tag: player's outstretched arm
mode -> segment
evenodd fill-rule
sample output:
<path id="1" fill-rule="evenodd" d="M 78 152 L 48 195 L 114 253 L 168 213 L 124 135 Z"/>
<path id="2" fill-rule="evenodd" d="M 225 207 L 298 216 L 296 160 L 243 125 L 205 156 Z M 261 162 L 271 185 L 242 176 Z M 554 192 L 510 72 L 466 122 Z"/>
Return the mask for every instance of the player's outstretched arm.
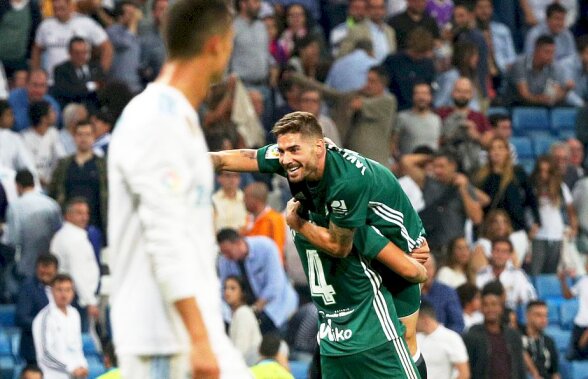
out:
<path id="1" fill-rule="evenodd" d="M 257 150 L 251 149 L 236 149 L 234 150 L 227 150 L 216 152 L 210 152 L 209 155 L 213 164 L 214 169 L 218 172 L 223 171 L 248 172 L 259 172 L 259 166 L 257 160 Z"/>

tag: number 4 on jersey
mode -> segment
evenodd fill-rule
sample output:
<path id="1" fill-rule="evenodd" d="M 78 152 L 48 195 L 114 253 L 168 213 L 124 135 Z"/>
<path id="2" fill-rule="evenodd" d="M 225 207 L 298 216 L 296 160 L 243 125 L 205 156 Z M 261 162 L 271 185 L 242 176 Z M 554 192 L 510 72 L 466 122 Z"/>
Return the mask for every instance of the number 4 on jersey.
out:
<path id="1" fill-rule="evenodd" d="M 322 262 L 316 250 L 306 250 L 308 262 L 308 269 L 309 281 L 311 296 L 321 296 L 325 305 L 335 304 L 336 302 L 333 295 L 336 293 L 332 285 L 327 284 L 323 270 Z"/>

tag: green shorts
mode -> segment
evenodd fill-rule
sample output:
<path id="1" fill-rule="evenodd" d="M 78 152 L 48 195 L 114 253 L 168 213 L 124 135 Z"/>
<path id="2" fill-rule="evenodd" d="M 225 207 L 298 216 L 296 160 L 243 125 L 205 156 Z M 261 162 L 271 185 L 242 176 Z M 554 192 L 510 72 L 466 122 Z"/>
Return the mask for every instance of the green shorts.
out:
<path id="1" fill-rule="evenodd" d="M 353 379 L 363 378 L 370 379 L 420 379 L 418 371 L 412 360 L 404 339 L 401 338 L 394 341 L 387 342 L 381 345 L 356 354 L 337 356 L 321 356 L 321 371 L 323 379 L 342 379 L 346 378 Z"/>
<path id="2" fill-rule="evenodd" d="M 381 275 L 384 288 L 385 286 L 392 295 L 397 314 L 400 319 L 411 315 L 418 311 L 420 307 L 421 295 L 420 284 L 409 282 L 375 259 L 372 263 L 372 267 Z"/>

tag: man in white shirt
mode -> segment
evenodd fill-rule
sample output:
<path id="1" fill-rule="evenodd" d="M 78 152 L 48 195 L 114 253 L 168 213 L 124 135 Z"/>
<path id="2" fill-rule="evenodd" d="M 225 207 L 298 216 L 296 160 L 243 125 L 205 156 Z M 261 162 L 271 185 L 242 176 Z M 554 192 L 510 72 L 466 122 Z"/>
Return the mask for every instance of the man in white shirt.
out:
<path id="1" fill-rule="evenodd" d="M 16 171 L 27 169 L 36 176 L 36 170 L 34 162 L 31 155 L 23 144 L 21 136 L 17 133 L 11 130 L 15 120 L 13 111 L 8 101 L 4 100 L 0 100 L 0 167 L 5 167 L 11 170 Z"/>
<path id="2" fill-rule="evenodd" d="M 523 271 L 515 267 L 512 263 L 511 258 L 513 251 L 513 246 L 509 239 L 495 239 L 492 244 L 492 250 L 490 264 L 479 271 L 477 275 L 476 285 L 481 289 L 485 284 L 498 279 L 504 287 L 506 294 L 506 306 L 511 309 L 517 309 L 517 305 L 524 305 L 537 297 L 535 289 Z"/>
<path id="3" fill-rule="evenodd" d="M 423 356 L 427 363 L 427 377 L 435 379 L 470 379 L 470 374 L 467 351 L 463 341 L 459 334 L 445 327 L 437 321 L 435 311 L 430 302 L 423 301 L 420 308 L 419 317 L 417 324 L 417 340 Z"/>
<path id="4" fill-rule="evenodd" d="M 232 16 L 224 0 L 177 0 L 167 11 L 164 33 L 168 57 L 158 78 L 129 103 L 120 118 L 110 143 L 108 159 L 109 193 L 109 248 L 116 253 L 111 262 L 111 315 L 113 335 L 122 375 L 125 379 L 194 378 L 247 378 L 249 374 L 240 354 L 231 344 L 225 332 L 221 311 L 220 284 L 215 267 L 217 252 L 215 240 L 211 199 L 213 188 L 213 171 L 202 129 L 195 111 L 203 101 L 210 86 L 221 79 L 231 55 L 233 37 Z"/>
<path id="5" fill-rule="evenodd" d="M 241 174 L 227 171 L 223 171 L 218 174 L 217 178 L 220 188 L 214 193 L 212 197 L 215 213 L 215 226 L 217 231 L 226 228 L 230 228 L 239 230 L 245 226 L 247 221 L 247 211 L 245 207 L 243 191 L 239 189 Z"/>
<path id="6" fill-rule="evenodd" d="M 47 306 L 40 311 L 33 321 L 33 336 L 38 364 L 42 371 L 44 379 L 57 379 L 86 378 L 88 374 L 87 362 L 84 356 L 80 324 L 80 317 L 76 309 L 70 305 L 74 297 L 74 286 L 72 278 L 65 274 L 58 274 L 53 281 L 52 290 L 54 302 L 50 302 Z"/>
<path id="7" fill-rule="evenodd" d="M 70 200 L 65 207 L 64 217 L 65 221 L 61 229 L 56 233 L 51 242 L 50 251 L 59 259 L 59 272 L 71 275 L 75 284 L 80 308 L 86 308 L 88 316 L 96 319 L 99 314 L 96 292 L 99 280 L 99 267 L 86 230 L 89 219 L 89 206 L 85 199 L 78 197 Z M 87 329 L 86 323 L 87 317 L 82 313 L 83 329 Z"/>

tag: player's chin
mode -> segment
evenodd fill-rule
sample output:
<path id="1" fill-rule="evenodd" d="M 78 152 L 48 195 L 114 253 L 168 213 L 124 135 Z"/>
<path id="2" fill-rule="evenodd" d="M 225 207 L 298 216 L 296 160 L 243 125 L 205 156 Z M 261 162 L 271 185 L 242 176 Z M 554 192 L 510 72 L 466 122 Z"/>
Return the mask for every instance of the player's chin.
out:
<path id="1" fill-rule="evenodd" d="M 297 172 L 293 173 L 288 173 L 288 180 L 293 183 L 297 183 L 303 181 L 304 177 L 298 170 Z"/>

